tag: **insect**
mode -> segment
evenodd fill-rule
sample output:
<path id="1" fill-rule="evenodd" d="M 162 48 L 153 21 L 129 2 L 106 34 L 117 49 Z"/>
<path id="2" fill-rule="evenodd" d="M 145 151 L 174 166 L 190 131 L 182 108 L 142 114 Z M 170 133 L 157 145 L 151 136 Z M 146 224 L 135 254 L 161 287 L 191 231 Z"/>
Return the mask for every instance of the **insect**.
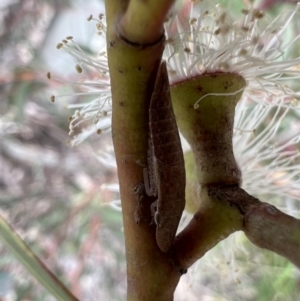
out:
<path id="1" fill-rule="evenodd" d="M 165 60 L 160 66 L 156 80 L 154 91 L 152 95 L 149 110 L 149 125 L 148 168 L 144 168 L 144 180 L 146 193 L 150 196 L 157 196 L 157 201 L 151 205 L 156 225 L 156 240 L 159 247 L 163 252 L 168 252 L 173 244 L 177 229 L 185 204 L 185 170 L 183 154 L 178 130 L 171 100 L 167 70 Z"/>

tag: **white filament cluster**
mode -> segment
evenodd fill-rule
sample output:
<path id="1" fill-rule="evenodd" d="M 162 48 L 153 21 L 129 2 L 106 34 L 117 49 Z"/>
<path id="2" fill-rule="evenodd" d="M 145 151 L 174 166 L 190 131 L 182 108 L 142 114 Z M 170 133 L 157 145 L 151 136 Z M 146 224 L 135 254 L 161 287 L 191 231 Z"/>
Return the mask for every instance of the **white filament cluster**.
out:
<path id="1" fill-rule="evenodd" d="M 212 5 L 210 0 L 204 0 L 199 2 L 190 1 L 190 15 L 182 18 L 175 16 L 165 25 L 167 39 L 165 55 L 169 67 L 171 84 L 182 81 L 200 74 L 216 72 L 223 72 L 239 74 L 246 80 L 247 84 L 244 96 L 258 103 L 279 104 L 288 106 L 292 104 L 297 106 L 300 95 L 299 91 L 294 92 L 293 87 L 300 78 L 299 66 L 300 62 L 300 57 L 290 59 L 286 57 L 300 46 L 300 34 L 291 38 L 291 23 L 299 13 L 300 3 L 293 10 L 282 13 L 273 20 L 271 20 L 257 9 L 251 8 L 242 10 L 240 20 L 233 19 L 227 10 L 220 5 Z"/>
<path id="2" fill-rule="evenodd" d="M 251 194 L 258 196 L 267 195 L 273 195 L 277 197 L 277 202 L 278 206 L 284 205 L 278 200 L 286 201 L 285 197 L 289 197 L 300 200 L 300 175 L 299 171 L 300 167 L 300 129 L 299 125 L 292 117 L 288 117 L 289 122 L 284 121 L 292 109 L 279 106 L 273 106 L 262 104 L 244 105 L 242 102 L 238 104 L 236 111 L 235 128 L 233 138 L 233 148 L 236 159 L 242 171 L 242 176 L 243 180 L 242 187 Z M 286 131 L 283 127 L 287 127 Z"/>
<path id="3" fill-rule="evenodd" d="M 105 51 L 100 52 L 96 58 L 86 54 L 84 50 L 69 36 L 57 45 L 57 49 L 62 49 L 76 59 L 78 63 L 74 66 L 76 71 L 81 74 L 91 70 L 98 75 L 92 79 L 88 79 L 84 76 L 77 82 L 63 81 L 63 83 L 72 85 L 75 92 L 71 94 L 67 94 L 56 96 L 51 96 L 51 101 L 63 97 L 74 96 L 78 99 L 84 99 L 84 101 L 73 104 L 69 104 L 67 108 L 75 110 L 73 114 L 69 119 L 69 134 L 72 138 L 71 145 L 77 145 L 93 134 L 100 134 L 104 132 L 110 131 L 111 123 L 111 92 L 109 72 L 107 59 Z M 100 14 L 98 19 L 90 15 L 88 21 L 92 20 L 96 22 L 97 34 L 105 39 L 106 27 L 104 23 L 104 15 Z"/>

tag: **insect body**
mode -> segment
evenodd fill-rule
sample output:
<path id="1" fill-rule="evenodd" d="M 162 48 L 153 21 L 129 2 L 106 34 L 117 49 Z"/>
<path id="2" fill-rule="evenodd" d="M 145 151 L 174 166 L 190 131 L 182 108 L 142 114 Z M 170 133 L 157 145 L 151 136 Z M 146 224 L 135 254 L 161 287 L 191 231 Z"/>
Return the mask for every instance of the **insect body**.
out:
<path id="1" fill-rule="evenodd" d="M 170 248 L 174 240 L 179 222 L 185 205 L 185 171 L 183 154 L 179 135 L 171 100 L 166 63 L 162 62 L 159 70 L 150 104 L 149 115 L 149 136 L 148 159 L 148 171 L 146 168 L 144 175 L 146 193 L 150 196 L 157 196 L 157 201 L 152 206 L 152 210 L 155 210 L 154 218 L 157 225 L 156 234 L 156 240 L 159 247 L 163 252 L 167 252 Z"/>

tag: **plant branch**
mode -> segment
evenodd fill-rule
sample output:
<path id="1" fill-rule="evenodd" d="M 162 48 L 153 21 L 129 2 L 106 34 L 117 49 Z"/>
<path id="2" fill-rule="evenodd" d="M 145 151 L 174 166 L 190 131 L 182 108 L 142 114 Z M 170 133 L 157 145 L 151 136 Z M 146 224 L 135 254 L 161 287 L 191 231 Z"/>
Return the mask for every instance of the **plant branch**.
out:
<path id="1" fill-rule="evenodd" d="M 174 244 L 174 255 L 178 263 L 183 269 L 187 269 L 200 258 L 209 250 L 213 248 L 216 244 L 227 237 L 234 232 L 242 229 L 242 217 L 237 209 L 224 202 L 217 201 L 208 195 L 206 186 L 197 189 L 198 193 L 197 196 L 200 201 L 200 207 L 194 216 L 191 221 L 183 231 L 177 235 Z"/>
<path id="2" fill-rule="evenodd" d="M 124 19 L 128 11 L 127 7 L 128 1 L 124 1 L 121 6 L 119 0 L 106 0 L 108 60 L 111 82 L 113 103 L 112 128 L 113 141 L 118 169 L 125 239 L 127 267 L 127 300 L 134 301 L 145 301 L 149 300 L 168 301 L 173 300 L 173 294 L 181 275 L 176 269 L 172 259 L 172 254 L 161 252 L 157 245 L 155 236 L 156 228 L 151 222 L 152 218 L 150 208 L 153 198 L 146 195 L 141 184 L 143 180 L 143 168 L 146 164 L 148 141 L 149 105 L 164 47 L 164 41 L 162 31 L 156 32 L 156 43 L 146 46 L 144 40 L 132 39 L 131 34 L 122 35 L 117 31 L 125 25 L 120 26 L 119 21 Z M 136 19 L 128 20 L 129 28 L 137 28 L 141 25 L 136 23 Z M 162 28 L 162 18 L 157 21 L 157 28 Z M 163 14 L 158 4 L 156 10 Z M 148 29 L 144 33 L 147 38 Z M 150 2 L 144 2 L 151 7 Z"/>
<path id="3" fill-rule="evenodd" d="M 164 32 L 163 23 L 165 21 L 167 14 L 174 2 L 174 0 L 148 0 L 144 1 L 138 0 L 131 0 L 128 5 L 127 9 L 117 26 L 119 32 L 126 40 L 138 45 L 147 45 L 155 43 L 160 39 Z"/>
<path id="4" fill-rule="evenodd" d="M 221 201 L 225 201 L 234 206 L 239 210 L 243 217 L 243 230 L 250 241 L 258 247 L 267 249 L 287 258 L 289 260 L 299 268 L 300 268 L 300 220 L 286 214 L 282 212 L 272 205 L 267 203 L 262 202 L 248 194 L 246 191 L 236 186 L 211 186 L 208 190 L 209 195 Z"/>
<path id="5" fill-rule="evenodd" d="M 182 268 L 186 269 L 220 241 L 235 231 L 242 229 L 242 217 L 238 210 L 224 203 L 215 201 L 207 192 L 207 187 L 214 183 L 239 184 L 241 175 L 233 154 L 232 139 L 235 108 L 245 86 L 245 80 L 238 75 L 217 72 L 213 74 L 204 74 L 176 84 L 171 87 L 173 105 L 179 128 L 191 146 L 193 155 L 186 160 L 187 187 L 192 189 L 192 193 L 187 193 L 187 202 L 190 210 L 198 209 L 190 223 L 176 238 L 174 247 L 176 260 Z M 188 184 L 191 179 L 192 183 Z"/>

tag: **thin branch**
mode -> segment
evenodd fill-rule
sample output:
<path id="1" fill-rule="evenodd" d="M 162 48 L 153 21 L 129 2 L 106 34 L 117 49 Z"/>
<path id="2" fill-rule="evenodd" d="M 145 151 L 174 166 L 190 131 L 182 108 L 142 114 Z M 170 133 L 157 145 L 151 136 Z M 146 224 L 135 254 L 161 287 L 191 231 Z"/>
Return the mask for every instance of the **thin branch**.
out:
<path id="1" fill-rule="evenodd" d="M 243 229 L 248 239 L 258 247 L 267 249 L 287 258 L 289 260 L 299 268 L 300 268 L 300 220 L 286 214 L 282 212 L 272 205 L 267 203 L 262 202 L 248 194 L 246 191 L 236 186 L 211 186 L 208 190 L 209 195 L 216 198 L 221 201 L 225 201 L 232 205 L 237 207 L 243 217 Z"/>
<path id="2" fill-rule="evenodd" d="M 220 202 L 209 196 L 207 192 L 207 186 L 198 189 L 197 197 L 200 201 L 200 206 L 197 212 L 191 221 L 183 231 L 176 237 L 174 245 L 174 254 L 177 264 L 183 269 L 187 269 L 200 258 L 209 250 L 213 248 L 217 243 L 226 238 L 235 231 L 242 230 L 242 217 L 237 209 L 226 202 Z"/>

